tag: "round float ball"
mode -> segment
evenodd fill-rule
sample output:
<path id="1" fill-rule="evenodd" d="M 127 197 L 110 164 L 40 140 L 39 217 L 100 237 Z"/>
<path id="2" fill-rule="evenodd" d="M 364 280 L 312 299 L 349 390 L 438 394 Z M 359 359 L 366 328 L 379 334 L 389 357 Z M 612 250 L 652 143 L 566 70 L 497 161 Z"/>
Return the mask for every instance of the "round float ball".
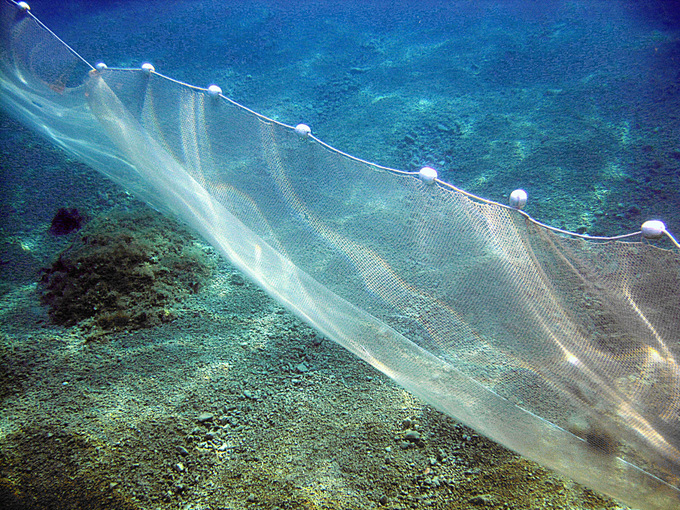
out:
<path id="1" fill-rule="evenodd" d="M 528 196 L 526 192 L 521 189 L 517 189 L 512 192 L 510 196 L 509 201 L 510 206 L 516 209 L 520 210 L 524 208 L 526 204 Z"/>
<path id="2" fill-rule="evenodd" d="M 298 124 L 294 129 L 297 134 L 303 137 L 308 137 L 311 133 L 311 129 L 308 125 L 304 124 Z"/>
<path id="3" fill-rule="evenodd" d="M 641 231 L 644 238 L 649 239 L 657 239 L 661 237 L 664 233 L 666 229 L 665 224 L 658 220 L 650 220 L 643 223 L 641 227 Z"/>
<path id="4" fill-rule="evenodd" d="M 208 94 L 212 97 L 218 97 L 221 93 L 222 95 L 222 90 L 219 86 L 215 85 L 210 85 L 208 88 Z"/>
<path id="5" fill-rule="evenodd" d="M 433 184 L 437 178 L 438 174 L 436 170 L 430 167 L 422 167 L 418 173 L 420 178 L 423 183 L 428 184 Z"/>

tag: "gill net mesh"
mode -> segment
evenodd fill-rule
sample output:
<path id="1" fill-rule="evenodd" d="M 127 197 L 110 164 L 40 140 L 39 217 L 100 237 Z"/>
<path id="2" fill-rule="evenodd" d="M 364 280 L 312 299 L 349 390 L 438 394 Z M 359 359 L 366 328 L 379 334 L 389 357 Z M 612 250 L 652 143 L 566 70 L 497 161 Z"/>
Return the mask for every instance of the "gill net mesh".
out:
<path id="1" fill-rule="evenodd" d="M 155 206 L 184 220 L 269 294 L 301 318 L 433 406 L 521 454 L 606 494 L 643 509 L 672 509 L 680 506 L 680 371 L 677 364 L 680 335 L 680 258 L 677 253 L 643 242 L 599 242 L 557 234 L 515 210 L 471 197 L 440 182 L 428 185 L 410 173 L 394 171 L 344 155 L 311 136 L 299 136 L 291 127 L 266 119 L 224 97 L 141 69 L 94 69 L 24 9 L 9 0 L 2 0 L 0 74 L 3 107 L 73 154 Z"/>

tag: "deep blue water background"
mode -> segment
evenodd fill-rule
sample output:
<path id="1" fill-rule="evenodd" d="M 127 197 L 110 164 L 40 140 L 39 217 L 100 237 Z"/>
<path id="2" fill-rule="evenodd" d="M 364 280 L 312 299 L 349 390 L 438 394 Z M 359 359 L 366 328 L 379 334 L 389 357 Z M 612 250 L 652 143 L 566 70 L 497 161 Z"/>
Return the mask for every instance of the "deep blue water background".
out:
<path id="1" fill-rule="evenodd" d="M 110 66 L 136 66 L 149 61 L 162 73 L 197 85 L 220 84 L 226 95 L 266 115 L 290 124 L 308 123 L 317 136 L 347 152 L 385 165 L 412 170 L 428 164 L 438 169 L 446 180 L 484 197 L 504 201 L 513 188 L 522 187 L 530 193 L 529 214 L 554 225 L 592 234 L 617 234 L 636 229 L 645 219 L 662 218 L 672 231 L 680 232 L 680 170 L 680 16 L 677 2 L 597 1 L 417 1 L 221 1 L 211 0 L 63 2 L 33 0 L 32 11 L 92 64 L 102 60 Z"/>

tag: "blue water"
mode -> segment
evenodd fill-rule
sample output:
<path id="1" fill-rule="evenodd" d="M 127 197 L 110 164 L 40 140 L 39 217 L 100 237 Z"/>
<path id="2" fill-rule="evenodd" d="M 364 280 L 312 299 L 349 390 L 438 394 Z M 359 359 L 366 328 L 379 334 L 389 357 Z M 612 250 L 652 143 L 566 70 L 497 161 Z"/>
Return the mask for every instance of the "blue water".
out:
<path id="1" fill-rule="evenodd" d="M 503 202 L 517 186 L 529 191 L 529 213 L 554 225 L 592 234 L 617 234 L 636 229 L 645 219 L 662 218 L 671 230 L 680 231 L 678 171 L 680 160 L 678 113 L 680 109 L 680 17 L 675 2 L 600 1 L 550 2 L 433 1 L 421 2 L 395 1 L 338 2 L 324 1 L 152 1 L 56 2 L 32 1 L 33 12 L 90 62 L 104 61 L 110 66 L 137 66 L 148 61 L 160 72 L 196 85 L 219 84 L 228 96 L 266 115 L 291 124 L 306 122 L 319 137 L 343 150 L 386 165 L 411 170 L 427 165 L 437 168 L 448 181 L 477 194 Z"/>

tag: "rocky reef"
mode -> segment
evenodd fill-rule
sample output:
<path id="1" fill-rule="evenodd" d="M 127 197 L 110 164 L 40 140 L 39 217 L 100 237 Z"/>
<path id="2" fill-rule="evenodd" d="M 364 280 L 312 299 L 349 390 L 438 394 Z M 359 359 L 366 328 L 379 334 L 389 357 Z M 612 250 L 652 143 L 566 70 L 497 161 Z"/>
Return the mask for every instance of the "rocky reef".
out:
<path id="1" fill-rule="evenodd" d="M 49 316 L 54 323 L 66 326 L 79 325 L 88 335 L 97 335 L 116 330 L 131 330 L 156 326 L 176 318 L 176 305 L 185 296 L 198 292 L 202 284 L 211 274 L 215 264 L 213 252 L 181 226 L 152 210 L 144 208 L 130 211 L 116 210 L 96 217 L 82 229 L 74 242 L 61 253 L 50 267 L 43 271 L 41 303 L 49 306 Z"/>

